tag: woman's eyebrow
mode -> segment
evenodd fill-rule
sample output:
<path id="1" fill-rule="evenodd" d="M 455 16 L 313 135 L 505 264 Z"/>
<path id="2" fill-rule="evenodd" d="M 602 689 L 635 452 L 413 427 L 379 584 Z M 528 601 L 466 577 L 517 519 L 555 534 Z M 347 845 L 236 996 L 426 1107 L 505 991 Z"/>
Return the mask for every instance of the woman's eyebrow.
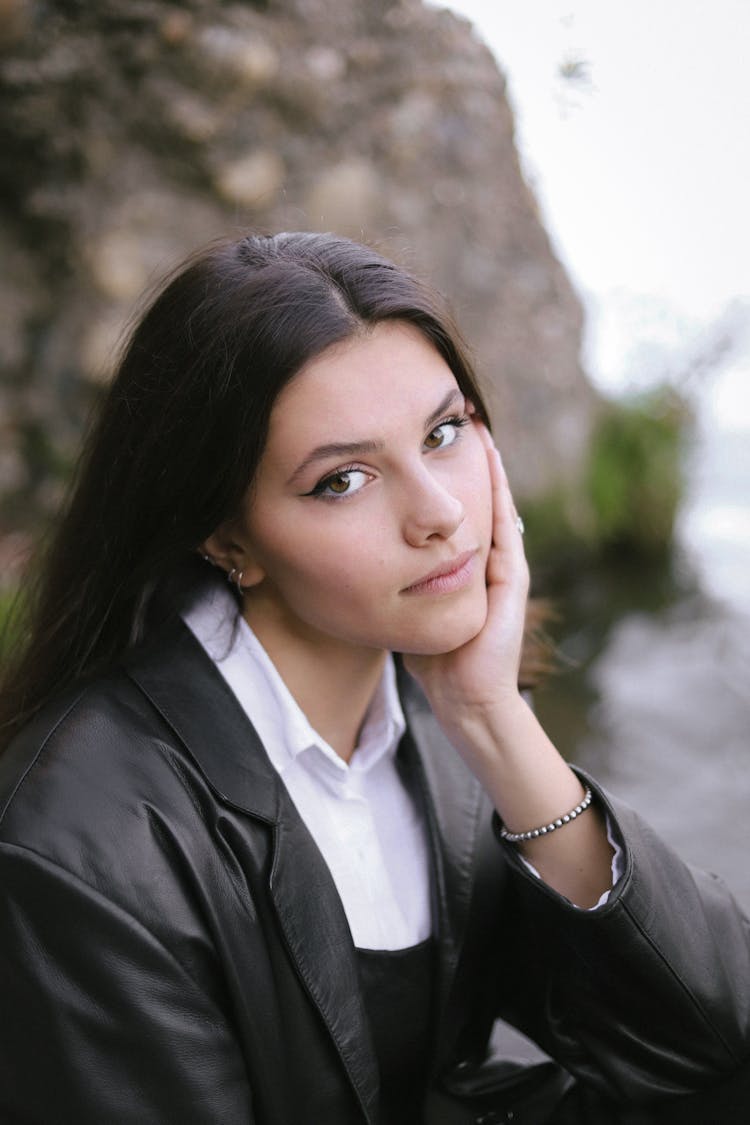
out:
<path id="1" fill-rule="evenodd" d="M 288 484 L 294 484 L 297 480 L 311 464 L 333 457 L 339 457 L 346 456 L 350 457 L 361 454 L 380 452 L 384 447 L 383 442 L 368 440 L 346 443 L 340 442 L 328 443 L 317 447 L 308 454 L 289 479 Z"/>
<path id="2" fill-rule="evenodd" d="M 333 457 L 348 457 L 379 452 L 383 451 L 384 445 L 383 441 L 367 440 L 353 442 L 337 442 L 327 443 L 314 448 L 304 459 L 286 483 L 292 486 L 313 463 Z M 463 397 L 459 387 L 454 387 L 446 394 L 437 407 L 425 420 L 424 425 L 425 430 L 429 430 L 447 410 Z"/>
<path id="3" fill-rule="evenodd" d="M 459 387 L 454 387 L 446 394 L 439 404 L 437 408 L 425 421 L 425 429 L 428 429 L 435 424 L 446 411 L 464 397 Z"/>

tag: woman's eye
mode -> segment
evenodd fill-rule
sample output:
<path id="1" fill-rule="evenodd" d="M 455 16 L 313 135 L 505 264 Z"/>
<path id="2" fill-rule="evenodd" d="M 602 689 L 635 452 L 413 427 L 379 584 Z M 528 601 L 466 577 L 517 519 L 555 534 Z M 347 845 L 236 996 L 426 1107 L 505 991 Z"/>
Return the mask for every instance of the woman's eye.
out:
<path id="1" fill-rule="evenodd" d="M 347 496 L 359 491 L 367 481 L 368 475 L 363 470 L 350 469 L 339 471 L 323 479 L 316 485 L 311 494 L 328 498 Z"/>
<path id="2" fill-rule="evenodd" d="M 468 423 L 468 417 L 452 418 L 440 424 L 427 435 L 424 442 L 425 446 L 429 449 L 443 448 L 451 445 L 459 438 L 459 429 Z"/>

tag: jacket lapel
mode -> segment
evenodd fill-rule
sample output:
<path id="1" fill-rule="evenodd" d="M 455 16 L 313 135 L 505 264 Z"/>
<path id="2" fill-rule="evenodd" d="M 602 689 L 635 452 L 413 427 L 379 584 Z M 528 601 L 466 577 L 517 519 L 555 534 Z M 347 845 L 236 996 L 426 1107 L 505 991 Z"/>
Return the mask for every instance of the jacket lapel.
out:
<path id="1" fill-rule="evenodd" d="M 413 758 L 413 767 L 424 797 L 433 862 L 433 903 L 439 947 L 439 966 L 437 988 L 436 1050 L 439 1059 L 443 1037 L 451 1031 L 445 1024 L 447 1006 L 466 931 L 477 855 L 482 806 L 486 801 L 480 784 L 448 741 L 419 688 L 401 667 L 399 673 L 400 689 L 412 742 L 405 747 L 407 758 Z"/>
<path id="2" fill-rule="evenodd" d="M 163 633 L 158 644 L 132 662 L 128 672 L 183 743 L 219 795 L 227 803 L 268 823 L 272 827 L 273 851 L 268 885 L 289 952 L 301 981 L 328 1028 L 368 1121 L 375 1119 L 378 1092 L 377 1071 L 368 1025 L 361 998 L 355 953 L 346 917 L 327 865 L 268 758 L 256 732 L 220 673 L 186 626 L 179 622 Z"/>
<path id="3" fill-rule="evenodd" d="M 236 698 L 212 661 L 186 626 L 179 619 L 165 628 L 148 648 L 135 653 L 126 666 L 128 673 L 179 738 L 214 790 L 225 802 L 270 823 L 275 823 L 279 815 L 279 786 L 277 777 L 258 737 Z"/>
<path id="4" fill-rule="evenodd" d="M 367 1019 L 362 1000 L 356 957 L 347 920 L 327 866 L 290 798 L 286 797 L 287 806 L 274 829 L 274 859 L 270 882 L 271 892 L 288 948 L 307 991 L 318 1009 L 336 1045 L 368 1121 L 375 1121 L 378 1093 L 377 1067 Z"/>

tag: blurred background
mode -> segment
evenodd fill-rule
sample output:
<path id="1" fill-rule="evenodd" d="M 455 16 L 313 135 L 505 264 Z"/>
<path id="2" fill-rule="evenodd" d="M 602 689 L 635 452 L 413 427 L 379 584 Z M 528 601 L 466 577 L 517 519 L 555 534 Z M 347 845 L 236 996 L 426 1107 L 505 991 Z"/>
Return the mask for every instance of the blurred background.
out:
<path id="1" fill-rule="evenodd" d="M 744 0 L 613 4 L 592 0 L 460 0 L 449 6 L 412 0 L 97 0 L 0 0 L 0 613 L 20 584 L 23 559 L 58 510 L 86 416 L 110 373 L 115 349 L 142 293 L 188 251 L 214 237 L 248 230 L 329 229 L 371 242 L 433 281 L 449 298 L 477 360 L 527 534 L 536 592 L 555 599 L 560 672 L 538 696 L 541 717 L 563 751 L 644 813 L 683 856 L 722 875 L 750 909 L 750 675 L 750 248 L 746 217 L 750 143 L 750 77 L 743 57 L 750 21 Z"/>

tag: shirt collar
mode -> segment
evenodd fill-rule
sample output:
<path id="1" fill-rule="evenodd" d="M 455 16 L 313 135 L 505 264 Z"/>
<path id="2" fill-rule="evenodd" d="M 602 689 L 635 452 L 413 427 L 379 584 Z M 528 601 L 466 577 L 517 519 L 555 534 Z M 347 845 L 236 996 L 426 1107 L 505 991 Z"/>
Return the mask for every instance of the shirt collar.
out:
<path id="1" fill-rule="evenodd" d="M 369 772 L 384 756 L 394 756 L 406 724 L 397 689 L 394 661 L 390 653 L 364 720 L 358 744 L 348 765 L 312 727 L 252 629 L 239 614 L 231 592 L 218 584 L 206 591 L 182 614 L 185 622 L 217 666 L 255 728 L 275 768 L 281 775 L 304 754 L 305 762 L 313 768 L 316 761 L 330 775 L 333 769 L 343 780 L 351 771 L 358 773 Z M 305 754 L 315 747 L 318 753 Z"/>

